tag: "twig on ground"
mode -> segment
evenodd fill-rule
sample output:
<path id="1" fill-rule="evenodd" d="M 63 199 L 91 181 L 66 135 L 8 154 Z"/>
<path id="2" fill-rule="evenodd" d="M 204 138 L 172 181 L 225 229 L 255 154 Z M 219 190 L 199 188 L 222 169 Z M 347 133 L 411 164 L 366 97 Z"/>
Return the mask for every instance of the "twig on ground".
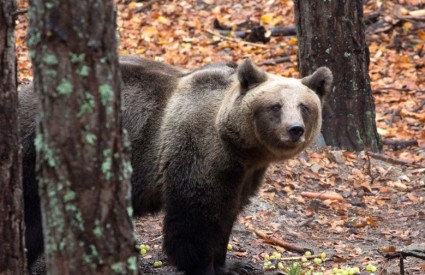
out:
<path id="1" fill-rule="evenodd" d="M 399 258 L 399 262 L 400 272 L 401 275 L 405 274 L 404 271 L 404 259 L 409 256 L 412 257 L 420 259 L 425 260 L 425 247 L 416 247 L 418 248 L 409 249 L 405 249 L 392 252 L 384 252 L 380 250 L 377 251 L 382 255 L 388 260 Z"/>
<path id="2" fill-rule="evenodd" d="M 238 40 L 234 38 L 230 37 L 224 36 L 216 32 L 206 29 L 204 31 L 212 35 L 214 35 L 219 37 L 222 39 L 239 43 L 243 43 L 249 45 L 258 47 L 263 48 L 270 48 L 270 46 L 254 43 L 241 40 Z"/>
<path id="3" fill-rule="evenodd" d="M 390 87 L 384 87 L 376 89 L 376 91 L 392 90 L 396 91 L 405 92 L 409 92 L 416 91 L 411 89 L 406 88 L 402 88 Z"/>
<path id="4" fill-rule="evenodd" d="M 298 33 L 296 33 L 296 29 L 295 25 L 289 25 L 291 26 L 283 27 L 275 27 L 271 29 L 271 36 L 294 36 Z"/>
<path id="5" fill-rule="evenodd" d="M 161 233 L 161 235 L 153 239 L 146 241 L 146 243 L 150 243 L 162 238 L 163 235 Z"/>
<path id="6" fill-rule="evenodd" d="M 424 188 L 425 188 L 425 184 L 421 184 L 423 185 L 420 185 L 412 187 L 412 190 L 418 190 Z"/>
<path id="7" fill-rule="evenodd" d="M 425 100 L 422 100 L 419 104 L 418 106 L 413 109 L 409 110 L 412 112 L 416 112 L 422 109 L 425 105 Z"/>
<path id="8" fill-rule="evenodd" d="M 419 141 L 411 139 L 413 140 L 383 140 L 383 144 L 399 149 L 411 146 L 418 146 L 418 142 Z"/>
<path id="9" fill-rule="evenodd" d="M 253 230 L 256 235 L 260 237 L 267 243 L 268 243 L 280 246 L 286 249 L 287 250 L 303 254 L 308 251 L 312 252 L 312 249 L 304 248 L 298 246 L 292 243 L 287 242 L 273 237 L 267 236 L 267 234 L 259 230 L 254 229 L 250 229 Z"/>
<path id="10" fill-rule="evenodd" d="M 367 152 L 370 156 L 376 159 L 379 159 L 392 164 L 403 165 L 413 167 L 418 167 L 416 164 L 391 158 L 381 154 L 371 152 Z"/>
<path id="11" fill-rule="evenodd" d="M 370 155 L 368 154 L 366 154 L 367 158 L 368 166 L 367 165 L 368 174 L 370 177 L 370 185 L 371 187 L 374 183 L 375 178 L 372 174 L 371 163 Z"/>
<path id="12" fill-rule="evenodd" d="M 404 258 L 409 256 L 425 260 L 425 253 L 421 251 L 413 251 L 407 250 L 405 251 L 398 251 L 390 253 L 387 253 L 383 254 L 384 257 L 388 259 L 392 259 L 397 258 L 401 256 L 405 257 Z"/>
<path id="13" fill-rule="evenodd" d="M 311 223 L 314 219 L 314 217 L 310 217 L 312 218 L 309 218 L 299 224 L 299 227 L 303 227 Z"/>
<path id="14" fill-rule="evenodd" d="M 289 56 L 284 56 L 286 57 L 282 57 L 275 60 L 267 60 L 263 62 L 258 64 L 258 65 L 263 66 L 263 65 L 266 66 L 274 66 L 274 65 L 286 62 L 290 62 L 291 61 L 291 57 Z"/>
<path id="15" fill-rule="evenodd" d="M 403 257 L 400 253 L 399 260 L 399 265 L 400 271 L 400 275 L 405 275 L 404 270 L 404 266 Z"/>

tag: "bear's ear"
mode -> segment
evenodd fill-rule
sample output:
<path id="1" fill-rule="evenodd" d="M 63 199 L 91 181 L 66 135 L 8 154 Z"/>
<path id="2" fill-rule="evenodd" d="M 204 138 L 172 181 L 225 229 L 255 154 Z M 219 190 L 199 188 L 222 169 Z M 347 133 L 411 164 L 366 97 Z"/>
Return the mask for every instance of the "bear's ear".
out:
<path id="1" fill-rule="evenodd" d="M 250 89 L 265 81 L 266 81 L 267 77 L 264 71 L 261 70 L 256 66 L 248 59 L 245 59 L 237 68 L 238 80 L 239 80 L 241 87 L 241 92 L 244 93 Z"/>
<path id="2" fill-rule="evenodd" d="M 301 82 L 312 90 L 316 92 L 319 96 L 322 99 L 326 94 L 330 92 L 332 84 L 333 78 L 332 72 L 331 72 L 329 68 L 325 67 L 319 67 L 312 75 L 302 78 Z"/>

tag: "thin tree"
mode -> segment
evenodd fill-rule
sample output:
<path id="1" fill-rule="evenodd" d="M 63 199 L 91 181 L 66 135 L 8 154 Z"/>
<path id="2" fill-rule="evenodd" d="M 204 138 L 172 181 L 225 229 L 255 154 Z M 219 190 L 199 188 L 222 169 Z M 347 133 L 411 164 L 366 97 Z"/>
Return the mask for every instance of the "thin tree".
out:
<path id="1" fill-rule="evenodd" d="M 369 61 L 369 52 L 365 40 L 362 1 L 358 0 L 324 0 L 294 0 L 299 51 L 299 68 L 302 75 L 308 75 L 321 66 L 328 66 L 334 74 L 334 82 L 332 92 L 328 95 L 324 110 L 323 134 L 327 144 L 341 148 L 358 151 L 368 148 L 376 152 L 382 148 L 380 137 L 377 132 L 375 120 L 375 110 L 368 71 Z"/>
<path id="2" fill-rule="evenodd" d="M 16 10 L 16 4 L 15 0 L 1 0 L 0 3 L 0 233 L 0 242 L 1 246 L 0 259 L 0 274 L 26 274 L 26 265 L 24 249 L 23 201 L 21 166 L 21 158 L 18 125 L 18 108 L 16 64 L 15 49 L 15 38 L 14 34 L 15 26 L 15 20 L 13 15 Z"/>
<path id="3" fill-rule="evenodd" d="M 34 74 L 34 88 L 40 98 L 41 112 L 41 120 L 37 127 L 35 142 L 37 154 L 37 166 L 48 274 L 137 274 L 137 257 L 135 253 L 131 214 L 129 177 L 131 173 L 131 166 L 127 155 L 121 118 L 120 73 L 118 65 L 116 30 L 116 11 L 112 0 L 89 0 L 85 1 L 65 0 L 29 0 L 29 45 Z"/>

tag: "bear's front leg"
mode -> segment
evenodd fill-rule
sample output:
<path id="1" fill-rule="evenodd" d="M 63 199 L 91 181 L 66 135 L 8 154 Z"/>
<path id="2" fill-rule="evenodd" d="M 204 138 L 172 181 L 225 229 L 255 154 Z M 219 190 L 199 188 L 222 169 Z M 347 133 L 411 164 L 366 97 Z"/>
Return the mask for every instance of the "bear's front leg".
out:
<path id="1" fill-rule="evenodd" d="M 215 241 L 217 234 L 217 229 L 215 225 L 206 219 L 201 217 L 197 218 L 197 209 L 192 210 L 178 207 L 173 210 L 168 210 L 165 215 L 163 233 L 164 231 L 164 239 L 163 248 L 172 264 L 176 266 L 178 270 L 184 271 L 188 275 L 215 275 L 214 264 L 214 254 L 216 242 Z"/>
<path id="2" fill-rule="evenodd" d="M 165 200 L 165 214 L 163 231 L 164 233 L 164 250 L 172 264 L 187 274 L 200 275 L 209 274 L 216 275 L 215 267 L 221 266 L 218 271 L 222 274 L 224 269 L 220 269 L 225 264 L 226 250 L 227 242 L 238 210 L 234 196 L 226 196 L 221 192 L 213 192 L 209 193 L 207 186 L 199 186 L 199 188 L 193 188 L 197 186 L 192 182 L 186 182 L 186 191 L 181 187 L 184 185 L 179 185 L 180 188 L 172 188 L 178 186 L 174 180 L 174 185 L 167 190 L 173 192 L 167 194 Z M 192 186 L 190 194 L 188 194 L 187 186 Z"/>
<path id="3" fill-rule="evenodd" d="M 249 275 L 254 271 L 254 267 L 248 263 L 229 260 L 226 261 L 227 247 L 233 226 L 233 221 L 229 228 L 227 228 L 227 232 L 221 241 L 217 251 L 214 256 L 214 268 L 217 275 L 227 274 L 238 275 Z"/>
<path id="4" fill-rule="evenodd" d="M 164 183 L 164 198 L 165 214 L 163 231 L 164 235 L 163 249 L 171 263 L 187 274 L 216 274 L 215 266 L 220 269 L 225 263 L 227 242 L 234 222 L 240 209 L 240 201 L 241 185 L 244 173 L 243 167 L 234 162 L 224 165 L 225 160 L 212 154 L 200 157 L 202 154 L 196 151 L 197 146 L 188 141 L 180 142 L 186 146 L 167 148 L 177 150 L 172 157 L 165 160 L 162 172 Z"/>

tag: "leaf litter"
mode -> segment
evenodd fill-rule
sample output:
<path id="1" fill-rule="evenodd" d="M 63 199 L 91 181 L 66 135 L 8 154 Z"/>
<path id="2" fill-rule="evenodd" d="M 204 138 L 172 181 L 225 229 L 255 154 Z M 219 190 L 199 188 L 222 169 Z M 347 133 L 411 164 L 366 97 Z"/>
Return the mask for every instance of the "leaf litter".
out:
<path id="1" fill-rule="evenodd" d="M 288 244 L 317 253 L 326 252 L 328 258 L 314 270 L 330 274 L 334 268 L 348 266 L 360 267 L 362 274 L 369 274 L 365 266 L 372 264 L 378 267 L 376 274 L 400 274 L 398 260 L 386 260 L 383 253 L 395 253 L 409 246 L 422 247 L 425 242 L 425 109 L 425 4 L 423 0 L 378 1 L 365 1 L 366 35 L 370 53 L 370 77 L 375 99 L 377 128 L 384 141 L 384 151 L 379 154 L 368 152 L 355 153 L 332 149 L 311 147 L 297 157 L 288 161 L 271 165 L 259 193 L 241 214 L 232 233 L 228 258 L 254 263 L 260 275 L 266 256 L 274 252 L 281 253 L 283 258 L 298 260 L 301 252 L 296 253 Z M 297 40 L 295 36 L 271 36 L 268 43 L 246 41 L 236 36 L 236 26 L 249 21 L 261 25 L 267 31 L 275 27 L 285 27 L 294 25 L 293 2 L 288 0 L 200 1 L 130 1 L 116 0 L 118 13 L 118 32 L 120 36 L 119 54 L 135 54 L 170 64 L 192 69 L 211 62 L 226 61 L 239 62 L 248 57 L 268 71 L 288 77 L 299 77 L 297 66 Z M 137 240 L 151 247 L 140 260 L 142 274 L 177 274 L 161 251 L 162 215 L 137 218 L 135 222 Z M 31 66 L 26 45 L 27 15 L 17 16 L 16 39 L 20 84 L 32 80 Z M 405 274 L 425 274 L 425 261 L 409 257 L 404 260 Z M 215 20 L 224 26 L 231 26 L 227 34 L 214 29 Z M 26 0 L 18 0 L 18 9 L 26 9 Z M 284 274 L 281 270 L 266 273 Z"/>

